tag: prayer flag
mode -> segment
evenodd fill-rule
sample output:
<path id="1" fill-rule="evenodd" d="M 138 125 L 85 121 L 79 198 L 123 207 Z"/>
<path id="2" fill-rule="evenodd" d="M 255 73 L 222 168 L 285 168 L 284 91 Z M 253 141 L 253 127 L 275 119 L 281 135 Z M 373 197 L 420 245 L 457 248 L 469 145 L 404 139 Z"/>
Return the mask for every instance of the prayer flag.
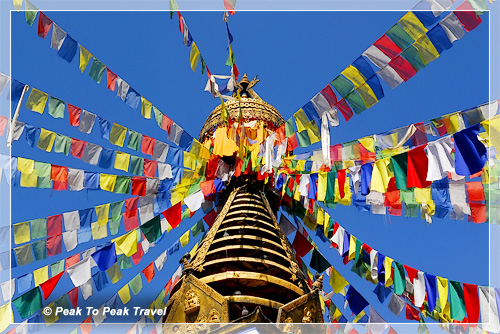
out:
<path id="1" fill-rule="evenodd" d="M 48 109 L 49 115 L 50 115 L 55 118 L 64 118 L 65 104 L 63 101 L 58 99 L 51 96 L 50 96 L 48 105 Z"/>
<path id="2" fill-rule="evenodd" d="M 72 105 L 68 103 L 68 109 L 69 115 L 70 125 L 75 126 L 79 126 L 79 124 L 81 113 L 81 109 Z"/>
<path id="3" fill-rule="evenodd" d="M 137 252 L 137 230 L 133 230 L 118 238 L 114 239 L 114 241 L 116 248 L 116 253 L 117 255 L 124 254 L 129 257 L 135 253 Z"/>
<path id="4" fill-rule="evenodd" d="M 190 63 L 192 71 L 195 72 L 198 64 L 199 63 L 200 53 L 197 46 L 195 42 L 193 42 L 191 46 L 190 57 Z"/>
<path id="5" fill-rule="evenodd" d="M 129 302 L 131 298 L 130 291 L 127 283 L 126 285 L 117 292 L 123 304 L 125 304 Z"/>
<path id="6" fill-rule="evenodd" d="M 26 103 L 26 108 L 39 113 L 42 114 L 44 110 L 48 97 L 49 96 L 45 93 L 33 88 L 30 93 L 30 94 Z"/>
<path id="7" fill-rule="evenodd" d="M 82 46 L 80 44 L 80 59 L 79 68 L 82 73 L 84 72 L 90 60 L 93 56 Z"/>
<path id="8" fill-rule="evenodd" d="M 116 151 L 114 167 L 115 169 L 122 170 L 128 173 L 130 161 L 130 154 L 125 153 L 117 151 Z"/>
<path id="9" fill-rule="evenodd" d="M 114 91 L 116 86 L 117 76 L 117 75 L 110 70 L 110 69 L 106 67 L 107 77 L 107 88 L 112 91 Z"/>
<path id="10" fill-rule="evenodd" d="M 40 285 L 41 291 L 42 289 L 44 296 L 44 298 L 46 301 L 56 286 L 62 276 L 64 272 L 65 271 L 63 271 L 49 279 L 41 284 Z"/>
<path id="11" fill-rule="evenodd" d="M 142 96 L 141 97 L 142 108 L 141 112 L 142 116 L 147 119 L 150 119 L 151 117 L 152 103 L 147 100 Z"/>
<path id="12" fill-rule="evenodd" d="M 155 275 L 154 266 L 154 262 L 151 262 L 142 272 L 145 276 L 149 284 L 152 279 L 153 279 Z"/>
<path id="13" fill-rule="evenodd" d="M 38 27 L 37 31 L 37 35 L 42 38 L 45 38 L 49 31 L 51 27 L 53 22 L 42 12 L 40 10 L 39 14 Z"/>
<path id="14" fill-rule="evenodd" d="M 12 303 L 18 311 L 22 319 L 24 319 L 34 314 L 42 308 L 42 299 L 40 290 L 37 286 L 35 288 L 25 293 L 19 297 L 13 300 Z"/>
<path id="15" fill-rule="evenodd" d="M 96 58 L 94 56 L 93 61 L 91 67 L 89 71 L 89 76 L 95 81 L 99 84 L 100 84 L 106 68 L 106 66 Z"/>
<path id="16" fill-rule="evenodd" d="M 180 240 L 179 238 L 182 247 L 185 247 L 189 242 L 189 234 L 190 230 L 187 230 L 180 238 Z"/>

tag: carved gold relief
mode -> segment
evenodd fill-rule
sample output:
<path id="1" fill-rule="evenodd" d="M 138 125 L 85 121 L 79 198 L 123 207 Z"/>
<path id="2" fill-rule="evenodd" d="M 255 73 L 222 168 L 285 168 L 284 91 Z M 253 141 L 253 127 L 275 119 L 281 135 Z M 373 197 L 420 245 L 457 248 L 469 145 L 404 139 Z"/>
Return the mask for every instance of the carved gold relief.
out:
<path id="1" fill-rule="evenodd" d="M 314 307 L 315 306 L 306 306 L 304 309 L 304 314 L 302 320 L 303 323 L 312 323 L 315 316 L 316 311 Z"/>
<path id="2" fill-rule="evenodd" d="M 185 312 L 186 314 L 190 314 L 199 310 L 200 308 L 200 302 L 199 297 L 193 289 L 191 289 L 186 292 L 184 299 L 184 306 Z"/>
<path id="3" fill-rule="evenodd" d="M 220 323 L 220 314 L 217 310 L 213 309 L 211 309 L 209 313 L 208 322 L 211 323 Z"/>

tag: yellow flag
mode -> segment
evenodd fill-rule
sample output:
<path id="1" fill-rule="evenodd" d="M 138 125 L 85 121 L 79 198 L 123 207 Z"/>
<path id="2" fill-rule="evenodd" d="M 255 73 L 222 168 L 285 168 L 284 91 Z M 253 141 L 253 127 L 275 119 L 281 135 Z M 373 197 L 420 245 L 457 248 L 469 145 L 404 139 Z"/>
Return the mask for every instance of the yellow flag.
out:
<path id="1" fill-rule="evenodd" d="M 199 50 L 195 42 L 192 42 L 191 46 L 190 57 L 190 62 L 191 68 L 193 72 L 195 71 L 199 62 L 200 54 Z"/>
<path id="2" fill-rule="evenodd" d="M 187 230 L 180 238 L 180 242 L 182 247 L 185 247 L 189 242 L 189 240 L 190 230 Z"/>
<path id="3" fill-rule="evenodd" d="M 23 223 L 18 223 L 13 225 L 14 236 L 14 240 L 16 244 L 20 244 L 28 242 L 31 240 L 30 235 L 30 226 L 29 222 L 21 222 Z"/>
<path id="4" fill-rule="evenodd" d="M 197 157 L 195 155 L 188 152 L 184 152 L 184 167 L 189 169 L 194 170 L 196 169 L 196 159 Z"/>
<path id="5" fill-rule="evenodd" d="M 423 60 L 426 65 L 439 57 L 439 53 L 426 35 L 424 35 L 418 40 L 414 43 L 414 45 L 417 49 Z"/>
<path id="6" fill-rule="evenodd" d="M 324 234 L 327 238 L 328 236 L 329 226 L 330 222 L 330 218 L 331 218 L 328 212 L 325 209 L 324 214 Z"/>
<path id="7" fill-rule="evenodd" d="M 193 139 L 190 151 L 189 152 L 200 158 L 205 159 L 209 159 L 210 157 L 210 151 L 201 144 L 198 140 L 194 139 Z"/>
<path id="8" fill-rule="evenodd" d="M 437 276 L 438 290 L 439 299 L 441 308 L 441 310 L 445 310 L 445 307 L 447 303 L 448 293 L 448 279 Z"/>
<path id="9" fill-rule="evenodd" d="M 420 21 L 414 14 L 414 13 L 410 11 L 402 17 L 399 21 L 399 23 L 404 30 L 415 40 L 417 40 L 428 31 Z"/>
<path id="10" fill-rule="evenodd" d="M 197 250 L 199 245 L 199 243 L 198 241 L 189 253 L 191 256 L 191 258 L 193 258 L 195 253 L 196 253 Z"/>
<path id="11" fill-rule="evenodd" d="M 500 152 L 500 115 L 497 115 L 481 123 L 484 127 L 490 139 L 491 146 L 495 147 L 495 148 L 497 152 Z"/>
<path id="12" fill-rule="evenodd" d="M 9 302 L 1 306 L 0 307 L 0 332 L 2 332 L 12 323 L 14 323 L 14 318 L 12 310 L 12 307 L 10 302 Z"/>
<path id="13" fill-rule="evenodd" d="M 147 119 L 150 119 L 151 117 L 152 103 L 147 100 L 143 97 L 141 95 L 142 109 L 142 116 Z"/>
<path id="14" fill-rule="evenodd" d="M 371 190 L 376 191 L 380 193 L 386 193 L 387 189 L 391 175 L 388 167 L 390 163 L 390 158 L 386 158 L 384 159 L 378 160 L 375 162 L 372 174 Z"/>
<path id="15" fill-rule="evenodd" d="M 352 323 L 356 323 L 365 315 L 366 315 L 365 311 L 364 310 L 362 311 L 357 315 L 355 317 L 352 322 Z"/>
<path id="16" fill-rule="evenodd" d="M 414 188 L 415 199 L 417 203 L 421 204 L 425 204 L 431 202 L 432 202 L 431 192 L 431 188 Z"/>
<path id="17" fill-rule="evenodd" d="M 356 89 L 363 84 L 366 80 L 366 78 L 360 73 L 358 69 L 351 65 L 350 65 L 340 73 L 343 75 L 353 83 Z"/>
<path id="18" fill-rule="evenodd" d="M 119 290 L 118 289 L 118 294 L 123 304 L 125 304 L 129 302 L 131 298 L 131 297 L 130 291 L 128 285 L 127 283 L 124 287 Z"/>
<path id="19" fill-rule="evenodd" d="M 324 211 L 320 206 L 318 209 L 316 220 L 317 225 L 319 225 L 323 226 L 324 224 Z"/>
<path id="20" fill-rule="evenodd" d="M 102 225 L 101 225 L 97 222 L 93 222 L 95 223 L 91 223 L 91 227 L 93 240 L 99 240 L 107 237 L 108 235 L 107 226 L 107 222 Z"/>
<path id="21" fill-rule="evenodd" d="M 305 226 L 312 231 L 315 231 L 317 227 L 317 224 L 313 216 L 308 211 L 305 216 L 303 221 Z"/>
<path id="22" fill-rule="evenodd" d="M 118 146 L 123 147 L 124 142 L 127 131 L 127 128 L 124 127 L 115 123 L 114 122 L 110 132 L 109 141 L 113 144 Z"/>
<path id="23" fill-rule="evenodd" d="M 16 10 L 19 12 L 22 6 L 23 0 L 13 0 L 13 4 Z"/>
<path id="24" fill-rule="evenodd" d="M 107 223 L 109 218 L 109 213 L 110 203 L 106 203 L 108 204 L 98 205 L 100 206 L 95 206 L 95 210 L 97 218 L 97 221 L 101 226 Z"/>
<path id="25" fill-rule="evenodd" d="M 38 178 L 36 174 L 36 173 L 27 174 L 25 173 L 21 173 L 20 182 L 20 186 L 23 187 L 37 187 Z"/>
<path id="26" fill-rule="evenodd" d="M 112 175 L 101 173 L 100 176 L 100 185 L 101 189 L 106 191 L 113 192 L 116 182 L 117 175 Z"/>
<path id="27" fill-rule="evenodd" d="M 298 132 L 301 132 L 306 129 L 306 124 L 309 123 L 309 119 L 308 119 L 306 114 L 305 113 L 302 109 L 299 109 L 293 116 L 295 120 L 297 126 Z"/>
<path id="28" fill-rule="evenodd" d="M 356 237 L 352 235 L 350 235 L 350 239 L 348 255 L 348 259 L 351 260 L 355 259 L 356 253 Z"/>
<path id="29" fill-rule="evenodd" d="M 343 292 L 345 287 L 349 284 L 339 272 L 333 267 L 331 267 L 332 271 L 331 270 L 330 284 L 334 292 L 334 293 L 338 293 Z"/>
<path id="30" fill-rule="evenodd" d="M 336 202 L 343 205 L 347 206 L 351 205 L 352 193 L 350 189 L 350 178 L 348 177 L 347 176 L 344 185 L 344 194 L 345 194 L 343 198 L 340 198 L 340 194 L 339 187 L 338 178 L 335 179 L 335 189 L 334 202 Z"/>
<path id="31" fill-rule="evenodd" d="M 89 62 L 92 57 L 93 57 L 84 47 L 80 45 L 80 63 L 79 67 L 81 72 L 83 73 Z"/>
<path id="32" fill-rule="evenodd" d="M 129 168 L 130 158 L 130 154 L 125 153 L 117 151 L 116 151 L 114 167 L 115 169 L 122 170 L 128 172 Z"/>
<path id="33" fill-rule="evenodd" d="M 370 152 L 375 152 L 373 136 L 369 136 L 367 137 L 365 137 L 357 140 Z"/>
<path id="34" fill-rule="evenodd" d="M 308 135 L 310 139 L 310 143 L 313 144 L 318 142 L 321 140 L 321 136 L 319 128 L 316 121 L 314 120 L 312 121 L 307 123 L 305 126 L 307 130 Z"/>
<path id="35" fill-rule="evenodd" d="M 388 287 L 392 285 L 393 284 L 393 280 L 391 276 L 392 271 L 392 267 L 393 259 L 389 257 L 386 256 L 384 261 L 385 279 L 385 287 Z"/>
<path id="36" fill-rule="evenodd" d="M 363 83 L 357 90 L 363 100 L 364 103 L 367 108 L 369 108 L 378 103 L 378 100 L 375 94 L 370 86 L 366 83 Z"/>
<path id="37" fill-rule="evenodd" d="M 57 133 L 41 128 L 38 144 L 37 142 L 38 149 L 39 148 L 47 152 L 51 152 L 55 140 L 56 134 Z"/>
<path id="38" fill-rule="evenodd" d="M 324 201 L 326 196 L 327 184 L 327 173 L 325 172 L 319 172 L 318 175 L 318 181 L 317 200 L 320 201 Z"/>
<path id="39" fill-rule="evenodd" d="M 48 97 L 49 96 L 45 93 L 33 88 L 29 96 L 26 104 L 26 108 L 39 113 L 42 114 L 44 110 Z"/>
<path id="40" fill-rule="evenodd" d="M 20 172 L 28 174 L 32 174 L 34 170 L 34 166 L 35 164 L 34 160 L 22 158 L 20 156 L 17 160 L 17 168 Z"/>
<path id="41" fill-rule="evenodd" d="M 128 233 L 114 240 L 116 248 L 116 251 L 117 255 L 124 254 L 128 257 L 129 257 L 136 253 L 137 251 L 137 230 L 133 230 Z"/>
<path id="42" fill-rule="evenodd" d="M 48 266 L 47 266 L 40 268 L 33 271 L 35 286 L 36 287 L 43 283 L 47 281 L 49 277 L 48 276 Z"/>
<path id="43" fill-rule="evenodd" d="M 56 303 L 52 302 L 43 309 L 50 309 L 53 311 L 51 312 L 45 312 L 47 311 L 42 312 L 44 319 L 45 323 L 47 324 L 51 324 L 59 320 L 59 316 L 56 313 L 56 309 L 55 304 Z"/>

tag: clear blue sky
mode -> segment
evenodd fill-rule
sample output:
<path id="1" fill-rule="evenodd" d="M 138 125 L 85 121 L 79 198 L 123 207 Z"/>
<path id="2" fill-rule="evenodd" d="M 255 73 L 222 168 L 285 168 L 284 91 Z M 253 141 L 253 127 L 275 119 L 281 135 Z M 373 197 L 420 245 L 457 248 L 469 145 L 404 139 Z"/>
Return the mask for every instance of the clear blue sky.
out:
<path id="1" fill-rule="evenodd" d="M 286 120 L 355 59 L 399 19 L 405 12 L 240 12 L 230 18 L 229 24 L 234 40 L 232 45 L 239 70 L 251 77 L 258 75 L 261 81 L 255 88 L 261 97 L 277 108 Z M 171 21 L 167 12 L 47 12 L 48 16 L 111 69 L 192 135 L 197 136 L 207 116 L 218 103 L 207 92 L 203 92 L 207 77 L 189 69 L 189 49 L 183 45 L 176 18 Z M 331 130 L 333 145 L 475 106 L 488 101 L 488 14 L 482 16 L 484 22 L 414 77 L 393 91 L 384 84 L 385 97 L 376 106 L 354 117 L 347 124 L 342 118 L 340 127 Z M 346 229 L 364 242 L 380 252 L 412 267 L 454 280 L 488 286 L 488 225 L 436 218 L 430 227 L 421 219 L 380 216 L 357 212 L 355 207 L 339 207 L 330 214 Z M 24 14 L 12 12 L 12 76 L 20 81 L 105 118 L 164 141 L 166 133 L 158 129 L 153 120 L 145 120 L 105 88 L 105 80 L 99 85 L 78 70 L 78 55 L 69 65 L 50 48 L 50 34 L 45 40 L 36 36 L 36 24 L 31 27 L 25 23 Z M 78 192 L 12 188 L 12 219 L 14 223 L 120 200 L 127 197 L 100 191 Z M 212 74 L 228 74 L 229 68 L 224 66 L 227 55 L 227 35 L 221 12 L 184 12 L 184 18 Z M 182 223 L 145 256 L 139 265 L 124 271 L 122 280 L 81 303 L 98 307 L 155 258 L 203 215 L 199 214 Z M 373 292 L 374 286 L 350 272 L 351 265 L 344 266 L 336 252 L 315 239 L 323 253 L 345 278 L 355 286 L 388 322 L 405 322 L 404 315 L 397 319 L 387 308 L 388 301 L 381 306 Z M 36 114 L 22 107 L 20 121 L 104 146 L 117 149 L 101 138 L 97 126 L 89 136 L 68 125 L 68 118 L 57 120 L 46 114 Z M 90 166 L 74 158 L 29 147 L 23 138 L 14 145 L 13 154 L 84 170 L 107 172 L 97 167 Z M 151 302 L 177 268 L 179 257 L 196 243 L 192 240 L 188 246 L 169 258 L 166 266 L 127 306 L 140 302 L 145 306 Z M 88 248 L 92 243 L 86 243 L 67 254 L 62 254 L 26 267 L 12 269 L 14 277 Z M 49 303 L 72 287 L 67 275 L 49 298 Z M 333 301 L 341 308 L 343 303 L 336 297 Z M 498 94 L 493 94 L 491 99 L 499 99 Z"/>

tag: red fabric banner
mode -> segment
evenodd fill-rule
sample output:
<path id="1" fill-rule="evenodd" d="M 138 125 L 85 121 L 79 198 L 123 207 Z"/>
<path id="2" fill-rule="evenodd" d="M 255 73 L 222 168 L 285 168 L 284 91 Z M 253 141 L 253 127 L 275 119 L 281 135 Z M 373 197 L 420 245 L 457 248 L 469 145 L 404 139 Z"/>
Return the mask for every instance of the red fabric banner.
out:
<path id="1" fill-rule="evenodd" d="M 405 82 L 407 81 L 416 74 L 415 70 L 408 61 L 401 56 L 398 56 L 392 60 L 389 64 L 401 77 Z"/>
<path id="2" fill-rule="evenodd" d="M 478 323 L 479 317 L 479 300 L 478 296 L 477 285 L 463 283 L 464 299 L 467 313 L 467 317 L 470 323 Z"/>
<path id="3" fill-rule="evenodd" d="M 72 155 L 76 158 L 81 159 L 83 155 L 85 147 L 87 143 L 87 142 L 80 140 L 72 138 L 71 139 L 71 155 Z"/>
<path id="4" fill-rule="evenodd" d="M 457 7 L 456 11 L 452 11 L 459 20 L 466 31 L 469 32 L 476 28 L 482 21 L 479 15 L 475 12 L 473 8 L 468 1 L 466 1 Z"/>
<path id="5" fill-rule="evenodd" d="M 67 293 L 68 297 L 73 308 L 76 308 L 78 303 L 78 287 L 75 287 Z"/>
<path id="6" fill-rule="evenodd" d="M 64 272 L 63 270 L 62 272 L 55 276 L 49 279 L 40 285 L 41 288 L 43 292 L 44 297 L 45 301 L 50 295 L 53 291 L 58 282 L 62 276 Z"/>
<path id="7" fill-rule="evenodd" d="M 155 275 L 154 266 L 154 262 L 151 262 L 142 272 L 145 276 L 148 282 L 148 283 L 153 279 Z"/>
<path id="8" fill-rule="evenodd" d="M 373 45 L 376 47 L 387 56 L 392 59 L 399 55 L 402 51 L 388 36 L 384 34 L 383 36 L 376 41 Z"/>
<path id="9" fill-rule="evenodd" d="M 348 121 L 352 118 L 353 114 L 351 107 L 350 107 L 345 99 L 342 99 L 336 103 L 335 106 L 341 113 L 345 119 L 347 121 Z"/>
<path id="10" fill-rule="evenodd" d="M 428 159 L 426 154 L 424 150 L 426 146 L 422 146 L 411 149 L 408 153 L 407 178 L 407 188 L 415 187 L 420 188 L 425 188 L 431 185 L 433 183 L 430 181 L 426 181 L 428 169 Z"/>
<path id="11" fill-rule="evenodd" d="M 148 159 L 144 159 L 143 172 L 144 175 L 151 178 L 155 178 L 157 166 L 157 161 L 150 160 Z"/>
<path id="12" fill-rule="evenodd" d="M 79 108 L 68 103 L 67 105 L 68 107 L 69 117 L 70 125 L 75 126 L 79 126 L 79 121 L 81 113 L 81 108 Z"/>
<path id="13" fill-rule="evenodd" d="M 296 255 L 301 258 L 305 256 L 313 247 L 313 246 L 300 232 L 296 232 L 294 240 L 292 244 L 292 246 L 296 251 Z"/>
<path id="14" fill-rule="evenodd" d="M 62 233 L 62 214 L 58 214 L 60 215 L 56 215 L 47 217 L 47 227 L 46 225 L 47 232 L 47 236 L 49 237 L 59 235 L 63 234 Z"/>
<path id="15" fill-rule="evenodd" d="M 60 254 L 62 250 L 62 235 L 58 235 L 51 237 L 47 238 L 46 244 L 47 250 L 47 256 L 54 256 Z"/>
<path id="16" fill-rule="evenodd" d="M 37 33 L 39 37 L 44 38 L 46 37 L 52 25 L 52 20 L 47 17 L 44 13 L 40 11 L 39 14 L 38 26 Z"/>
<path id="17" fill-rule="evenodd" d="M 330 107 L 334 107 L 338 100 L 333 90 L 330 85 L 327 85 L 326 87 L 321 90 L 321 93 L 329 103 Z"/>
<path id="18" fill-rule="evenodd" d="M 144 177 L 132 177 L 132 186 L 131 195 L 144 196 L 145 196 L 146 191 L 146 187 L 147 179 Z"/>
<path id="19" fill-rule="evenodd" d="M 147 136 L 145 135 L 142 136 L 142 141 L 141 152 L 145 154 L 153 155 L 154 146 L 155 142 L 155 139 Z"/>
<path id="20" fill-rule="evenodd" d="M 112 91 L 114 91 L 116 86 L 117 76 L 116 74 L 112 72 L 109 68 L 106 67 L 107 73 L 107 88 Z"/>
<path id="21" fill-rule="evenodd" d="M 163 214 L 172 228 L 176 228 L 181 221 L 182 214 L 181 209 L 181 202 L 180 202 L 175 205 L 164 211 Z"/>

